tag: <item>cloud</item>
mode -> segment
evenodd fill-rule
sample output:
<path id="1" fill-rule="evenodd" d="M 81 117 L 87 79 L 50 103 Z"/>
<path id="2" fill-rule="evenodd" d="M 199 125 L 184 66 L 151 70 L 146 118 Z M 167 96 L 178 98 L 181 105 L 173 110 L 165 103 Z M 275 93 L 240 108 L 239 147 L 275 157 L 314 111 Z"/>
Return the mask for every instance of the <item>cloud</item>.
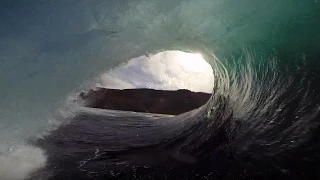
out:
<path id="1" fill-rule="evenodd" d="M 211 93 L 214 83 L 213 71 L 210 65 L 198 54 L 187 53 L 179 51 L 166 51 L 150 56 L 142 56 L 132 59 L 126 64 L 110 71 L 102 75 L 98 84 L 100 86 L 108 88 L 122 89 L 135 88 L 149 88 L 167 90 L 188 89 L 197 92 L 204 92 Z"/>

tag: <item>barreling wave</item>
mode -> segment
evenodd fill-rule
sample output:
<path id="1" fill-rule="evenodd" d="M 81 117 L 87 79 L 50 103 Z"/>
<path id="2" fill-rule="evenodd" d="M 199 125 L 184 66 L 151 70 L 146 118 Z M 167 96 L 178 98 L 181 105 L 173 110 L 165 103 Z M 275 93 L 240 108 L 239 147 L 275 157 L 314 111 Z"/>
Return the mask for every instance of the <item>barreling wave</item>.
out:
<path id="1" fill-rule="evenodd" d="M 277 0 L 263 1 L 236 0 L 162 1 L 141 0 L 129 1 L 71 1 L 60 0 L 49 2 L 41 0 L 9 1 L 1 5 L 0 27 L 0 98 L 0 179 L 10 180 L 23 179 L 132 179 L 265 179 L 269 178 L 296 179 L 315 179 L 320 176 L 318 171 L 320 154 L 319 132 L 320 90 L 318 83 L 320 79 L 319 50 L 319 3 L 315 1 L 281 1 Z M 211 64 L 215 80 L 211 99 L 199 109 L 173 117 L 148 114 L 94 110 L 72 104 L 77 91 L 95 87 L 96 78 L 132 58 L 160 52 L 165 50 L 176 50 L 199 53 Z M 47 129 L 52 130 L 43 136 Z"/>
<path id="2" fill-rule="evenodd" d="M 125 113 L 83 109 L 78 111 L 73 123 L 59 129 L 40 142 L 39 146 L 51 153 L 46 171 L 53 171 L 52 179 L 69 178 L 97 179 L 102 178 L 124 178 L 145 179 L 180 178 L 184 179 L 200 177 L 209 179 L 222 178 L 260 178 L 275 177 L 279 178 L 306 177 L 312 178 L 313 169 L 306 168 L 316 163 L 319 157 L 319 146 L 314 144 L 312 138 L 319 130 L 319 101 L 311 89 L 311 85 L 305 76 L 293 76 L 289 69 L 281 71 L 279 65 L 279 60 L 274 56 L 270 57 L 264 64 L 256 60 L 254 53 L 245 49 L 242 56 L 229 60 L 221 61 L 211 52 L 203 55 L 212 66 L 215 77 L 215 83 L 211 99 L 199 109 L 180 115 L 172 117 Z M 80 146 L 85 153 L 74 154 L 67 148 L 75 148 Z M 61 155 L 62 151 L 72 157 L 66 158 Z M 79 132 L 71 129 L 85 129 Z M 63 147 L 55 148 L 61 142 Z M 294 165 L 287 162 L 299 163 Z"/>

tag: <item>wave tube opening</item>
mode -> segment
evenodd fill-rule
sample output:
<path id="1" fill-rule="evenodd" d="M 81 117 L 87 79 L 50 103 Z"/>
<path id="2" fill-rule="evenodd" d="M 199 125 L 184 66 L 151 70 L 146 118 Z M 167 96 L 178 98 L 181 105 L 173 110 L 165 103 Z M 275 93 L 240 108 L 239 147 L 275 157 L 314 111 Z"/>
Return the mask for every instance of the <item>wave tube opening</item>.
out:
<path id="1" fill-rule="evenodd" d="M 209 100 L 213 88 L 214 80 L 213 72 L 211 66 L 204 60 L 200 54 L 195 54 L 178 51 L 164 51 L 154 55 L 142 56 L 129 60 L 129 62 L 103 74 L 98 80 L 96 86 L 79 94 L 78 102 L 84 106 L 93 108 L 119 110 L 165 114 L 176 115 L 199 108 Z"/>

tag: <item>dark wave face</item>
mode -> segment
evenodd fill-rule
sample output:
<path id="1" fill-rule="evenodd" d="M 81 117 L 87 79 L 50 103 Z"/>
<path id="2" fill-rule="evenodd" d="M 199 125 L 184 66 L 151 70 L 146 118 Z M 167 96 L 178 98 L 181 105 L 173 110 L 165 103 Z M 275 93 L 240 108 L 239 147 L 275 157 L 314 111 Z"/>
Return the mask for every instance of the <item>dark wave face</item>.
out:
<path id="1" fill-rule="evenodd" d="M 78 1 L 70 0 L 44 1 L 40 0 L 20 1 L 4 1 L 0 9 L 0 71 L 1 89 L 0 132 L 0 177 L 6 179 L 174 179 L 319 179 L 320 157 L 320 60 L 320 4 L 316 1 L 263 0 L 169 1 Z M 96 80 L 101 74 L 133 58 L 146 54 L 153 54 L 168 50 L 176 50 L 199 53 L 211 64 L 215 80 L 211 99 L 199 109 L 176 116 L 172 116 L 89 109 L 72 103 L 70 99 L 85 88 L 93 88 Z"/>

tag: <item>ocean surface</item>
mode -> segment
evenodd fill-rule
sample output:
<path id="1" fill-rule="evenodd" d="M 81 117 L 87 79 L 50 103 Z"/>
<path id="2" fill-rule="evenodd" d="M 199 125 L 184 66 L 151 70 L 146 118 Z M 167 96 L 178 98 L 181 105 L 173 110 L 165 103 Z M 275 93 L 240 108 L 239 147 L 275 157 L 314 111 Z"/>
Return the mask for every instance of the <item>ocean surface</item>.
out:
<path id="1" fill-rule="evenodd" d="M 320 179 L 320 174 L 320 41 L 320 2 L 316 0 L 168 0 L 159 1 L 150 0 L 1 0 L 0 6 L 0 180 L 60 180 L 77 179 L 81 180 L 104 179 Z M 78 93 L 95 87 L 101 76 L 115 68 L 123 65 L 131 59 L 145 55 L 150 56 L 170 50 L 200 54 L 212 67 L 214 78 L 212 96 L 208 103 L 196 110 L 177 116 L 172 116 L 92 109 L 73 103 Z"/>

